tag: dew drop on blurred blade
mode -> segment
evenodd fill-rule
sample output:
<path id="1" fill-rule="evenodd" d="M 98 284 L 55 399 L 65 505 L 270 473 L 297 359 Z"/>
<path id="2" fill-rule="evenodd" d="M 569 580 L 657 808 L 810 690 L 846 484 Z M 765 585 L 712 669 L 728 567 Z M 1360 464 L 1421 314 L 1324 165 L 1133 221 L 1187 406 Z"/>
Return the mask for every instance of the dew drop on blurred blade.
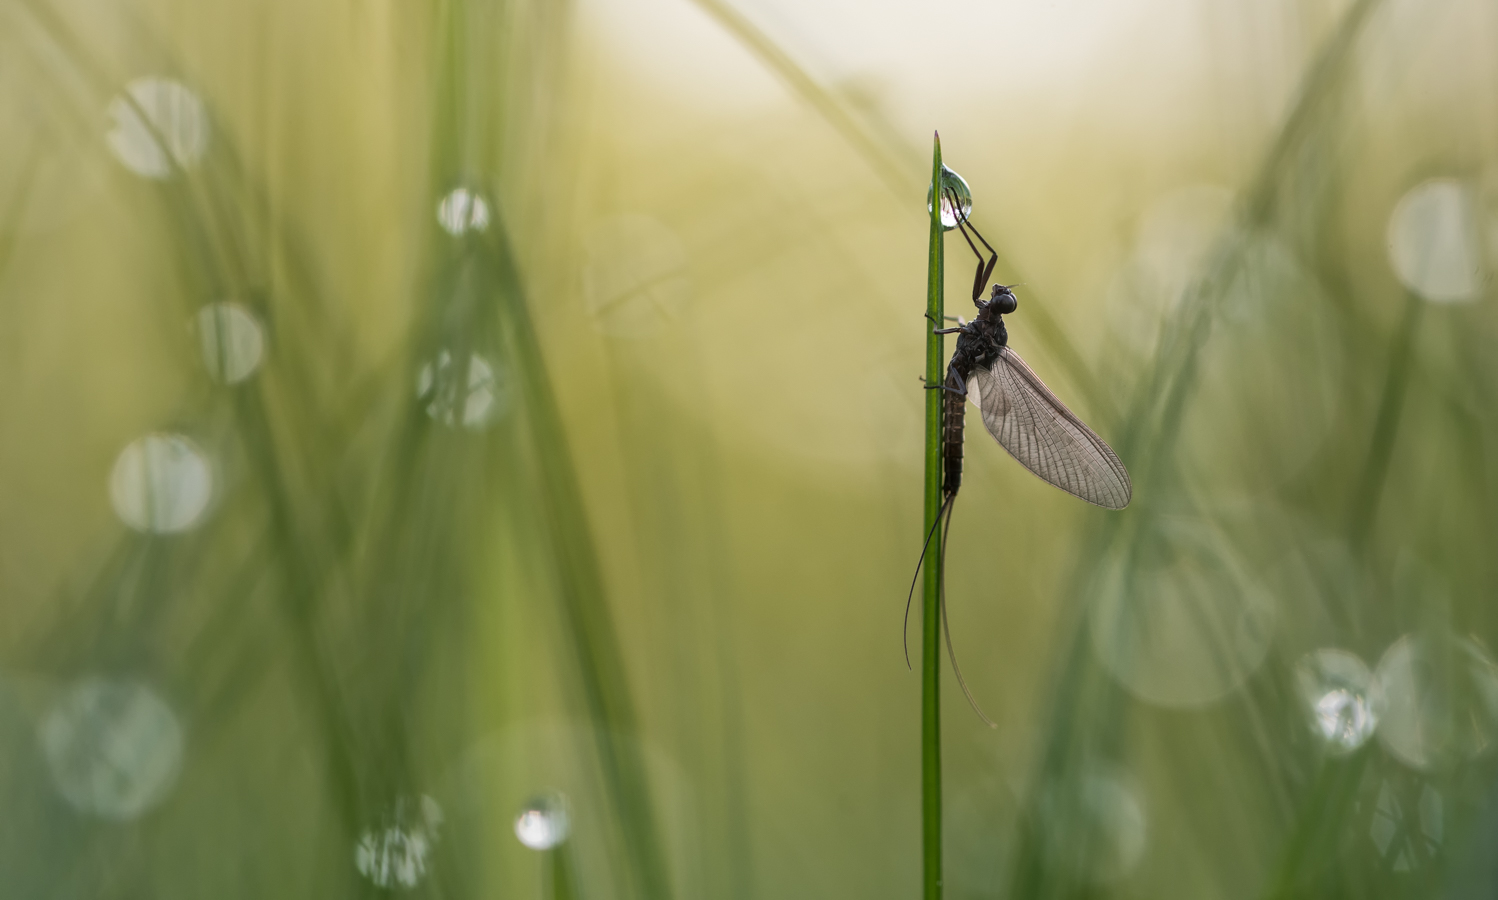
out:
<path id="1" fill-rule="evenodd" d="M 113 820 L 130 820 L 142 814 L 163 800 L 176 781 L 184 748 L 183 731 L 174 713 L 155 692 L 140 683 L 89 678 L 76 685 L 48 711 L 40 726 L 39 740 L 55 785 L 67 802 L 80 811 Z"/>
<path id="2" fill-rule="evenodd" d="M 1037 811 L 1039 829 L 1045 855 L 1057 868 L 1079 875 L 1092 884 L 1107 884 L 1125 876 L 1138 865 L 1147 847 L 1146 812 L 1136 790 L 1123 777 L 1091 771 L 1056 783 L 1042 793 Z"/>
<path id="3" fill-rule="evenodd" d="M 671 229 L 652 217 L 635 214 L 623 214 L 604 218 L 593 225 L 585 241 L 585 263 L 582 276 L 583 297 L 596 328 L 602 333 L 617 338 L 641 338 L 653 335 L 680 318 L 687 307 L 691 288 L 688 273 L 688 255 L 681 241 Z"/>
<path id="4" fill-rule="evenodd" d="M 209 372 L 219 381 L 229 384 L 237 383 L 249 377 L 259 366 L 263 355 L 264 341 L 262 328 L 253 313 L 238 304 L 221 302 L 203 307 L 197 315 L 196 322 L 204 363 Z"/>
<path id="5" fill-rule="evenodd" d="M 109 481 L 110 496 L 115 512 L 126 525 L 141 532 L 172 533 L 190 529 L 200 521 L 212 498 L 213 479 L 211 467 L 206 456 L 192 441 L 180 435 L 153 432 L 125 446 L 115 461 Z"/>
<path id="6" fill-rule="evenodd" d="M 179 167 L 189 167 L 197 163 L 206 151 L 209 137 L 207 117 L 203 103 L 191 89 L 171 79 L 150 76 L 132 80 L 126 87 L 125 94 L 112 99 L 108 107 L 110 126 L 106 138 L 109 148 L 120 162 L 136 174 L 153 179 L 166 179 Z"/>
<path id="7" fill-rule="evenodd" d="M 1099 570 L 1088 620 L 1094 652 L 1118 681 L 1139 699 L 1161 706 L 1180 708 L 1199 707 L 1215 702 L 1232 692 L 1261 664 L 1269 648 L 1275 617 L 1273 600 L 1251 576 L 1224 536 L 1203 519 L 1162 519 L 1142 552 L 1117 551 Z"/>
<path id="8" fill-rule="evenodd" d="M 424 795 L 415 801 L 403 797 L 372 827 L 361 835 L 355 848 L 355 865 L 358 871 L 379 888 L 414 888 L 426 877 L 439 836 L 443 818 L 441 808 L 433 798 Z"/>
<path id="9" fill-rule="evenodd" d="M 570 821 L 565 798 L 558 793 L 553 792 L 534 797 L 526 803 L 516 818 L 514 828 L 517 838 L 524 846 L 536 850 L 549 850 L 566 841 L 570 830 Z"/>
<path id="10" fill-rule="evenodd" d="M 1394 871 L 1408 871 L 1437 856 L 1444 836 L 1444 806 L 1440 793 L 1429 785 L 1421 785 L 1418 798 L 1402 797 L 1389 781 L 1381 783 L 1368 834 L 1387 865 Z"/>
<path id="11" fill-rule="evenodd" d="M 472 430 L 482 430 L 503 416 L 508 410 L 510 398 L 503 368 L 498 368 L 485 357 L 477 353 L 469 354 L 466 367 L 447 350 L 441 350 L 433 360 L 423 365 L 417 376 L 416 393 L 431 418 L 448 426 L 460 426 Z"/>
<path id="12" fill-rule="evenodd" d="M 964 178 L 943 164 L 941 172 L 942 193 L 940 220 L 944 229 L 949 231 L 957 227 L 959 217 L 965 221 L 971 213 L 973 205 L 971 190 Z M 928 215 L 931 211 L 933 188 L 928 185 Z M 948 196 L 949 192 L 956 195 L 957 203 L 956 208 Z"/>
<path id="13" fill-rule="evenodd" d="M 1472 759 L 1488 751 L 1498 737 L 1498 666 L 1484 648 L 1468 638 L 1407 635 L 1395 642 L 1380 659 L 1375 676 L 1386 707 L 1376 733 L 1387 752 L 1414 769 L 1425 770 L 1461 759 Z"/>
<path id="14" fill-rule="evenodd" d="M 436 215 L 439 225 L 451 235 L 460 236 L 470 231 L 481 232 L 486 230 L 490 221 L 490 211 L 488 203 L 476 192 L 463 187 L 459 187 L 452 190 L 439 201 Z"/>
<path id="15" fill-rule="evenodd" d="M 1478 297 L 1481 290 L 1481 246 L 1478 233 L 1478 204 L 1472 187 L 1457 179 L 1443 178 L 1428 180 L 1414 187 L 1401 198 L 1390 217 L 1387 236 L 1390 257 L 1394 270 L 1404 285 L 1428 301 L 1442 303 L 1470 302 Z"/>
<path id="16" fill-rule="evenodd" d="M 1305 656 L 1297 666 L 1296 675 L 1301 694 L 1308 707 L 1315 732 L 1325 741 L 1329 751 L 1335 754 L 1348 753 L 1363 745 L 1374 732 L 1382 705 L 1372 674 L 1364 662 L 1351 652 L 1335 649 L 1320 649 Z"/>

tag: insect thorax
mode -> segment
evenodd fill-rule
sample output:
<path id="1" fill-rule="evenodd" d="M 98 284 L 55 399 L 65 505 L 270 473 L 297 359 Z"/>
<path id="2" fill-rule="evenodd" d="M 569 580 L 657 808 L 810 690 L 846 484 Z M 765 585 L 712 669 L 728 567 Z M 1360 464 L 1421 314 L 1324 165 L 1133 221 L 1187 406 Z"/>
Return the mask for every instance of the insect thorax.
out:
<path id="1" fill-rule="evenodd" d="M 984 308 L 976 318 L 959 333 L 951 362 L 965 381 L 974 369 L 991 367 L 998 357 L 1000 348 L 1007 344 L 1007 331 L 1000 315 Z"/>

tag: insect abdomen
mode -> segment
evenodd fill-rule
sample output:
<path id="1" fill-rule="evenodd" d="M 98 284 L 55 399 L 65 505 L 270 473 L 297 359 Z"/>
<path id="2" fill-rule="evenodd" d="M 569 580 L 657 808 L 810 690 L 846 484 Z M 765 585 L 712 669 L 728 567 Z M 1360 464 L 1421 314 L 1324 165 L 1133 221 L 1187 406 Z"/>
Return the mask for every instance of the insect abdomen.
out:
<path id="1" fill-rule="evenodd" d="M 945 390 L 943 390 L 943 425 L 942 429 L 944 477 L 942 491 L 947 494 L 954 494 L 960 489 L 962 473 L 966 385 L 954 369 L 949 369 Z"/>

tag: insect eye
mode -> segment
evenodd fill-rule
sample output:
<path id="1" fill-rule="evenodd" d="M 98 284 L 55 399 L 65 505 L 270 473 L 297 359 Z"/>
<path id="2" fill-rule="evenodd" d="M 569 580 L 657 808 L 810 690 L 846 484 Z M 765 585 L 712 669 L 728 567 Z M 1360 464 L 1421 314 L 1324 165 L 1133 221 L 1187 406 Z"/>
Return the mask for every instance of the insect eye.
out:
<path id="1" fill-rule="evenodd" d="M 1017 299 L 1010 291 L 1003 291 L 994 298 L 998 306 L 998 311 L 1002 314 L 1009 314 L 1015 312 L 1018 306 Z"/>

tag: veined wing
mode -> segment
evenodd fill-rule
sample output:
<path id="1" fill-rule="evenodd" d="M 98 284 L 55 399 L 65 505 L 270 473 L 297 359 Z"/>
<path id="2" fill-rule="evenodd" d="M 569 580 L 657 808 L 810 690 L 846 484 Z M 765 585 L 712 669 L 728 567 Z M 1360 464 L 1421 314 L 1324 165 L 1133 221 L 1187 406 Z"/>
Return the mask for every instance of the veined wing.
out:
<path id="1" fill-rule="evenodd" d="M 988 369 L 974 369 L 968 384 L 969 394 L 974 394 L 986 428 L 1011 455 L 1040 478 L 1088 502 L 1110 509 L 1122 509 L 1130 502 L 1132 487 L 1128 471 L 1110 447 L 1069 410 L 1012 349 L 1001 347 L 998 360 Z"/>

